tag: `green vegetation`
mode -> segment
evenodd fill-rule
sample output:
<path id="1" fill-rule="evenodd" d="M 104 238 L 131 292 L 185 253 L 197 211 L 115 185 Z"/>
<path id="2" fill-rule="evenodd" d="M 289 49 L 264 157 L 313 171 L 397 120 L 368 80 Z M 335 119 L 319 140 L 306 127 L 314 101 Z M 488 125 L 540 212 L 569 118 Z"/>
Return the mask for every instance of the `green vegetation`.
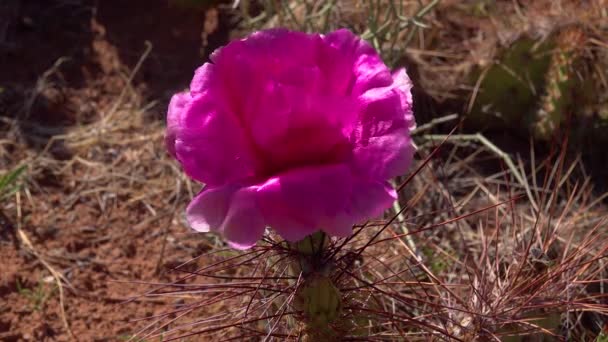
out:
<path id="1" fill-rule="evenodd" d="M 48 300 L 53 296 L 57 289 L 57 286 L 48 287 L 41 279 L 36 286 L 32 289 L 28 288 L 24 288 L 19 281 L 16 282 L 17 292 L 22 296 L 26 298 L 30 303 L 30 309 L 34 311 L 41 311 L 45 306 Z"/>
<path id="2" fill-rule="evenodd" d="M 26 169 L 26 165 L 21 165 L 6 173 L 0 177 L 0 199 L 3 199 L 11 195 L 18 190 L 19 186 L 18 182 L 20 176 L 24 173 Z"/>

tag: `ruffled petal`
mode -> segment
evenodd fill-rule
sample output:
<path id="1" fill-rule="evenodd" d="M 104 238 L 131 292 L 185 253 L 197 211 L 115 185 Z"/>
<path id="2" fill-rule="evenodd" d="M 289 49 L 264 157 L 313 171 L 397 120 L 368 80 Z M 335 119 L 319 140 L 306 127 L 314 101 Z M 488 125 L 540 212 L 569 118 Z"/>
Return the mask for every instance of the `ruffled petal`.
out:
<path id="1" fill-rule="evenodd" d="M 411 92 L 413 85 L 411 81 L 406 72 L 405 68 L 400 68 L 393 73 L 393 78 L 395 89 L 399 92 L 401 100 L 401 104 L 402 108 L 405 113 L 405 119 L 408 123 L 408 127 L 412 130 L 416 127 L 416 124 L 413 112 L 413 103 L 412 92 Z"/>
<path id="2" fill-rule="evenodd" d="M 219 81 L 216 66 L 210 63 L 205 63 L 195 70 L 194 76 L 191 82 L 190 87 L 190 92 L 195 95 L 204 94 L 214 90 Z"/>
<path id="3" fill-rule="evenodd" d="M 389 87 L 375 88 L 369 90 L 359 97 L 360 109 L 359 126 L 357 139 L 364 141 L 369 138 L 388 134 L 395 130 L 403 127 L 407 127 L 407 122 L 405 117 L 406 113 L 401 103 L 401 92 L 394 86 Z"/>
<path id="4" fill-rule="evenodd" d="M 330 33 L 323 37 L 325 43 L 324 47 L 321 51 L 322 56 L 319 61 L 324 76 L 323 89 L 323 93 L 348 96 L 351 94 L 355 79 L 353 72 L 353 64 L 357 56 L 356 54 L 358 46 L 361 44 L 361 39 L 346 29 L 342 29 Z"/>
<path id="5" fill-rule="evenodd" d="M 314 222 L 297 208 L 293 208 L 287 204 L 285 196 L 282 192 L 281 186 L 278 176 L 262 185 L 259 189 L 258 200 L 259 206 L 264 216 L 266 224 L 274 229 L 283 239 L 294 242 L 302 239 L 306 236 L 313 233 L 318 230 Z"/>
<path id="6" fill-rule="evenodd" d="M 222 226 L 222 233 L 229 245 L 236 249 L 247 249 L 256 244 L 256 242 L 262 238 L 265 228 L 265 224 L 264 219 L 257 205 L 257 187 L 253 186 L 242 188 L 233 195 L 228 212 Z"/>
<path id="7" fill-rule="evenodd" d="M 352 190 L 352 194 L 343 210 L 335 213 L 335 215 L 323 223 L 323 231 L 332 236 L 346 237 L 351 234 L 353 225 L 359 223 L 367 219 L 380 216 L 386 209 L 390 207 L 397 197 L 395 190 L 387 182 L 383 182 L 361 179 L 357 179 Z"/>
<path id="8" fill-rule="evenodd" d="M 319 47 L 322 42 L 320 34 L 308 34 L 303 32 L 291 31 L 281 28 L 275 28 L 256 32 L 241 41 L 243 45 L 240 52 L 250 56 L 256 59 L 266 57 L 265 61 L 269 67 L 267 71 L 272 73 L 279 70 L 286 65 L 308 65 L 312 66 L 317 64 Z"/>
<path id="9" fill-rule="evenodd" d="M 183 113 L 188 104 L 191 99 L 190 93 L 186 92 L 174 94 L 171 100 L 168 108 L 167 119 L 167 129 L 165 135 L 165 144 L 168 151 L 175 159 L 176 153 L 175 147 L 177 132 L 181 126 Z"/>
<path id="10" fill-rule="evenodd" d="M 310 35 L 300 32 L 295 32 L 282 29 L 273 29 L 256 32 L 244 39 L 232 42 L 214 53 L 211 57 L 212 62 L 216 65 L 218 72 L 218 77 L 224 85 L 222 92 L 226 95 L 233 94 L 237 96 L 238 102 L 247 102 L 251 99 L 255 99 L 259 94 L 263 94 L 263 81 L 268 79 L 286 81 L 285 74 L 298 70 L 312 69 L 317 68 L 318 52 L 322 42 L 319 35 Z"/>
<path id="11" fill-rule="evenodd" d="M 212 188 L 206 188 L 193 199 L 186 211 L 186 217 L 191 228 L 200 232 L 214 232 L 219 233 L 224 237 L 231 247 L 238 249 L 246 249 L 251 247 L 262 237 L 265 227 L 264 219 L 257 205 L 256 195 L 257 191 L 257 186 L 241 187 L 234 185 Z"/>
<path id="12" fill-rule="evenodd" d="M 324 40 L 329 49 L 323 49 L 323 57 L 320 62 L 327 78 L 326 83 L 329 86 L 325 89 L 328 92 L 338 91 L 350 95 L 357 96 L 372 88 L 385 87 L 391 84 L 393 80 L 390 72 L 375 49 L 367 42 L 346 29 L 340 29 L 324 36 Z"/>
<path id="13" fill-rule="evenodd" d="M 290 241 L 296 241 L 322 228 L 321 225 L 342 210 L 348 201 L 352 191 L 352 177 L 351 172 L 345 164 L 302 168 L 286 172 L 270 179 L 260 186 L 258 200 L 260 208 L 268 225 L 274 229 L 284 238 Z"/>
<path id="14" fill-rule="evenodd" d="M 352 95 L 357 96 L 364 93 L 370 89 L 386 87 L 392 84 L 393 80 L 390 71 L 383 62 L 381 58 L 370 45 L 360 46 L 357 51 L 359 55 L 355 62 L 354 66 L 355 82 L 353 88 Z"/>
<path id="15" fill-rule="evenodd" d="M 359 144 L 353 151 L 352 165 L 356 172 L 367 176 L 374 179 L 387 179 L 404 174 L 407 170 L 412 161 L 415 150 L 410 137 L 408 128 L 403 128 L 390 134 L 385 135 L 368 139 L 366 144 Z"/>
<path id="16" fill-rule="evenodd" d="M 222 79 L 221 98 L 238 118 L 261 153 L 257 156 L 269 164 L 262 172 L 267 175 L 303 165 L 322 163 L 335 157 L 336 149 L 343 149 L 340 145 L 345 143 L 357 117 L 357 102 L 345 94 L 337 94 L 327 91 L 327 85 L 333 78 L 326 75 L 327 70 L 321 63 L 322 52 L 326 47 L 320 35 L 311 35 L 279 29 L 254 33 L 244 40 L 233 42 L 214 55 L 213 60 Z M 353 75 L 347 69 L 344 75 Z"/>
<path id="17" fill-rule="evenodd" d="M 410 135 L 411 128 L 416 127 L 412 112 L 411 95 L 411 83 L 403 68 L 394 74 L 394 83 L 386 87 L 369 89 L 359 97 L 361 107 L 358 125 L 351 136 L 354 146 L 352 156 L 353 167 L 358 173 L 366 175 L 373 179 L 383 180 L 403 174 L 409 166 L 413 158 L 414 148 Z"/>
<path id="18" fill-rule="evenodd" d="M 222 229 L 222 225 L 226 217 L 234 193 L 238 190 L 238 186 L 229 185 L 216 188 L 206 187 L 191 201 L 186 210 L 186 218 L 191 228 L 200 232 L 208 232 L 212 231 L 221 233 Z"/>
<path id="19" fill-rule="evenodd" d="M 256 158 L 250 144 L 234 116 L 223 111 L 207 97 L 195 96 L 183 113 L 182 124 L 177 131 L 175 147 L 177 158 L 181 163 L 186 173 L 191 177 L 208 185 L 215 186 L 220 186 L 232 181 L 248 178 L 255 174 Z"/>

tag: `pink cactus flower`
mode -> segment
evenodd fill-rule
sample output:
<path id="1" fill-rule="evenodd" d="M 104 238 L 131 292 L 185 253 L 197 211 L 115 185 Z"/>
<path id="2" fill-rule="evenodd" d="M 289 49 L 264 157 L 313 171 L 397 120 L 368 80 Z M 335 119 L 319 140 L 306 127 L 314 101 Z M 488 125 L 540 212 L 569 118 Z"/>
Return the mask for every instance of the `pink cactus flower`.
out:
<path id="1" fill-rule="evenodd" d="M 371 46 L 346 29 L 323 35 L 273 29 L 254 33 L 244 39 L 232 42 L 212 54 L 211 60 L 196 70 L 189 91 L 174 95 L 168 109 L 166 142 L 169 151 L 180 163 L 190 177 L 207 185 L 187 207 L 187 221 L 196 231 L 220 233 L 233 248 L 244 249 L 251 247 L 261 238 L 266 228 L 270 227 L 286 240 L 295 241 L 320 230 L 331 236 L 345 237 L 352 233 L 352 225 L 380 214 L 396 200 L 396 193 L 386 180 L 406 172 L 415 151 L 409 134 L 415 123 L 412 111 L 411 83 L 404 69 L 391 73 Z"/>

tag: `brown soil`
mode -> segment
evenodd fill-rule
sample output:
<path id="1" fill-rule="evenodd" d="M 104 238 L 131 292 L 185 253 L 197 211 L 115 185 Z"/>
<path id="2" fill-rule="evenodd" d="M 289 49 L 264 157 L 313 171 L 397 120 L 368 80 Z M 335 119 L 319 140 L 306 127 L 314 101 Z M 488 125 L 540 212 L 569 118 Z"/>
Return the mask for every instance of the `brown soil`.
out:
<path id="1" fill-rule="evenodd" d="M 189 235 L 179 216 L 188 195 L 174 195 L 176 176 L 163 178 L 169 168 L 162 146 L 162 119 L 170 94 L 186 87 L 194 69 L 218 45 L 226 43 L 229 21 L 215 8 L 182 8 L 168 1 L 52 1 L 17 0 L 0 3 L 0 170 L 8 170 L 24 159 L 29 167 L 20 194 L 3 199 L 0 206 L 0 341 L 66 341 L 71 339 L 62 317 L 59 287 L 49 268 L 61 275 L 66 320 L 76 341 L 111 341 L 127 339 L 147 322 L 131 322 L 172 308 L 173 300 L 164 298 L 126 300 L 149 289 L 149 283 L 173 281 L 180 275 L 170 269 L 209 249 L 208 239 Z M 102 141 L 86 142 L 84 131 L 110 114 L 129 127 L 113 130 Z M 152 48 L 132 82 L 126 82 L 146 49 L 146 40 Z M 51 136 L 64 134 L 73 137 L 50 141 Z M 126 185 L 122 176 L 137 178 Z"/>

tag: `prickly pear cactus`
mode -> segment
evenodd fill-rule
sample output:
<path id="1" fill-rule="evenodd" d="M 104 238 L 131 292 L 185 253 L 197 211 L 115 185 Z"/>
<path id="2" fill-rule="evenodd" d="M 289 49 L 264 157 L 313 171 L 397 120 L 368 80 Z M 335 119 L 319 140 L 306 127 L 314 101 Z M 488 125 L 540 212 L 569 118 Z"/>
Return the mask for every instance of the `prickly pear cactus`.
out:
<path id="1" fill-rule="evenodd" d="M 540 42 L 528 37 L 523 37 L 514 42 L 511 46 L 503 50 L 492 66 L 485 70 L 479 70 L 473 73 L 471 78 L 472 84 L 476 84 L 480 79 L 479 89 L 471 111 L 468 116 L 468 124 L 474 128 L 483 129 L 503 129 L 507 128 L 518 129 L 526 125 L 535 108 L 538 97 L 544 86 L 551 59 L 550 53 L 552 45 L 550 41 Z"/>
<path id="2" fill-rule="evenodd" d="M 588 140 L 592 137 L 605 141 L 605 131 L 608 127 L 608 57 L 608 51 L 584 54 L 590 37 L 581 26 L 570 26 L 561 29 L 544 40 L 535 40 L 528 37 L 521 38 L 499 53 L 494 64 L 486 70 L 478 70 L 472 74 L 470 85 L 480 84 L 468 120 L 469 127 L 476 129 L 507 129 L 531 133 L 538 139 L 547 141 L 551 139 L 569 116 L 573 125 L 568 127 L 570 133 Z"/>
<path id="3" fill-rule="evenodd" d="M 536 137 L 545 140 L 549 139 L 560 125 L 566 118 L 568 111 L 573 111 L 572 107 L 575 101 L 575 89 L 581 85 L 582 80 L 576 76 L 576 67 L 580 62 L 585 42 L 587 38 L 584 30 L 579 27 L 570 27 L 559 33 L 555 39 L 555 48 L 551 58 L 551 63 L 546 75 L 546 82 L 545 91 L 540 100 L 539 108 L 536 114 L 536 118 L 532 125 L 532 129 Z"/>
<path id="4" fill-rule="evenodd" d="M 605 133 L 608 128 L 608 49 L 601 49 L 598 53 L 594 61 L 594 71 L 591 75 L 583 90 L 587 95 L 587 100 L 582 110 L 582 114 L 592 122 L 591 126 L 594 131 L 600 132 L 604 138 L 605 142 L 608 138 Z"/>

